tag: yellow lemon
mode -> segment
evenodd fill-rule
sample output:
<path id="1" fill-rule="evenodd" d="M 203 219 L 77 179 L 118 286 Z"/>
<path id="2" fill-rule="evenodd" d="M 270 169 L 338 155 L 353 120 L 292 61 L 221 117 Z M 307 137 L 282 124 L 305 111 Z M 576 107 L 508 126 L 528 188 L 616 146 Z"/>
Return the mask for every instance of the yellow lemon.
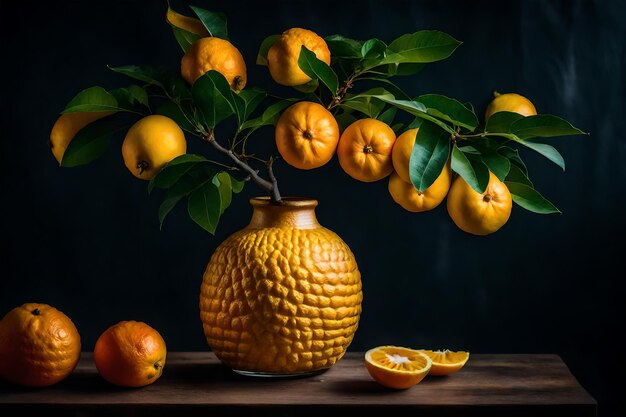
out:
<path id="1" fill-rule="evenodd" d="M 495 97 L 488 106 L 485 113 L 485 122 L 495 113 L 504 111 L 517 113 L 523 116 L 528 116 L 537 115 L 537 110 L 531 101 L 524 96 L 514 93 L 499 94 L 498 92 L 494 93 Z"/>
<path id="2" fill-rule="evenodd" d="M 116 112 L 71 112 L 61 114 L 55 123 L 51 131 L 50 136 L 49 145 L 56 160 L 61 164 L 65 151 L 76 134 L 87 125 L 95 121 L 115 113 Z"/>

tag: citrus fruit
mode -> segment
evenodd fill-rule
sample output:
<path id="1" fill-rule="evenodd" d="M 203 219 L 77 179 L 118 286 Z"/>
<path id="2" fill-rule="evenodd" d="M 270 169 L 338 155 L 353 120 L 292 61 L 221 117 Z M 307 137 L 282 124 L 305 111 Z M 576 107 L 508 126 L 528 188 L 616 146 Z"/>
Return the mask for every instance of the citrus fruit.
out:
<path id="1" fill-rule="evenodd" d="M 312 80 L 299 68 L 298 61 L 302 46 L 315 53 L 316 57 L 327 64 L 330 64 L 330 51 L 324 39 L 312 31 L 305 29 L 295 28 L 284 31 L 270 48 L 267 55 L 268 67 L 271 75 L 276 83 L 287 86 L 295 86 L 305 84 Z"/>
<path id="2" fill-rule="evenodd" d="M 380 346 L 367 351 L 365 355 L 365 364 L 368 371 L 373 378 L 379 383 L 387 387 L 397 389 L 407 389 L 417 384 L 428 374 L 431 367 L 431 359 L 427 356 L 419 351 L 407 348 L 394 346 Z"/>
<path id="3" fill-rule="evenodd" d="M 226 79 L 233 90 L 238 92 L 245 87 L 247 81 L 246 64 L 239 50 L 228 41 L 215 37 L 205 37 L 199 39 L 188 48 L 181 61 L 181 73 L 183 77 L 191 86 L 197 79 L 210 70 L 214 70 L 222 74 Z"/>
<path id="4" fill-rule="evenodd" d="M 413 212 L 421 212 L 430 210 L 436 207 L 443 201 L 447 194 L 451 183 L 451 173 L 449 164 L 446 164 L 441 173 L 432 185 L 422 192 L 420 192 L 411 184 L 404 181 L 397 172 L 392 173 L 389 180 L 388 189 L 394 201 L 407 210 Z"/>
<path id="5" fill-rule="evenodd" d="M 495 113 L 504 111 L 517 113 L 526 116 L 537 115 L 537 111 L 533 103 L 524 96 L 514 93 L 501 94 L 494 92 L 495 97 L 488 106 L 485 113 L 485 119 L 486 121 Z"/>
<path id="6" fill-rule="evenodd" d="M 335 152 L 339 138 L 339 127 L 334 117 L 326 108 L 319 104 L 311 102 L 298 102 L 287 109 L 281 116 L 276 126 L 275 137 L 278 150 L 284 160 L 289 164 L 300 169 L 311 169 L 319 167 L 329 162 Z"/>
<path id="7" fill-rule="evenodd" d="M 247 227 L 226 239 L 214 252 L 204 274 L 200 297 L 200 311 L 205 335 L 212 350 L 223 363 L 238 371 L 277 374 L 296 374 L 327 369 L 343 356 L 358 326 L 362 299 L 361 277 L 354 255 L 346 243 L 335 233 L 321 226 L 316 219 L 315 212 L 316 201 L 290 198 L 283 198 L 283 205 L 272 204 L 269 198 L 255 198 L 250 201 L 254 208 L 252 219 Z"/>
<path id="8" fill-rule="evenodd" d="M 490 172 L 490 179 L 485 192 L 481 194 L 472 189 L 460 176 L 453 183 L 448 193 L 447 204 L 448 213 L 456 225 L 466 232 L 477 235 L 486 235 L 494 232 L 501 228 L 509 219 L 512 207 L 512 200 L 511 195 L 506 185 Z"/>
<path id="9" fill-rule="evenodd" d="M 150 115 L 136 122 L 128 131 L 122 145 L 122 154 L 126 166 L 133 175 L 140 179 L 149 180 L 155 176 L 169 161 L 181 155 L 186 153 L 186 141 L 182 129 L 170 118 L 160 115 Z"/>
<path id="10" fill-rule="evenodd" d="M 354 122 L 346 128 L 340 138 L 337 151 L 340 164 L 344 171 L 352 177 L 363 182 L 371 182 L 379 180 L 389 175 L 393 171 L 392 158 L 392 151 L 396 136 L 392 129 L 386 123 L 370 118 L 366 118 Z"/>
<path id="11" fill-rule="evenodd" d="M 40 387 L 52 385 L 66 378 L 74 369 L 79 361 L 81 349 L 80 335 L 72 321 L 64 314 L 55 308 L 45 304 L 33 303 L 28 303 L 9 311 L 0 322 L 0 377 L 16 384 L 32 387 Z"/>
<path id="12" fill-rule="evenodd" d="M 170 8 L 168 8 L 166 15 L 166 19 L 169 24 L 173 26 L 184 30 L 191 33 L 201 36 L 206 37 L 210 36 L 209 32 L 199 19 L 194 18 L 183 15 L 178 13 Z"/>
<path id="13" fill-rule="evenodd" d="M 428 356 L 431 360 L 432 364 L 429 375 L 440 376 L 449 375 L 456 372 L 462 368 L 469 359 L 469 352 L 463 351 L 453 352 L 455 351 L 445 350 L 420 350 L 420 352 Z"/>
<path id="14" fill-rule="evenodd" d="M 410 183 L 409 168 L 409 164 L 418 129 L 410 129 L 400 135 L 395 142 L 393 147 L 392 156 L 393 167 L 400 178 L 406 182 Z"/>
<path id="15" fill-rule="evenodd" d="M 87 125 L 95 121 L 115 113 L 116 112 L 72 112 L 62 114 L 56 121 L 51 131 L 50 136 L 49 145 L 54 156 L 60 165 L 65 151 L 76 134 Z"/>
<path id="16" fill-rule="evenodd" d="M 151 384 L 161 376 L 166 360 L 166 343 L 157 331 L 143 322 L 131 321 L 123 321 L 110 327 L 98 338 L 94 350 L 94 361 L 100 375 L 109 382 L 116 385 L 126 387 L 139 387 Z"/>

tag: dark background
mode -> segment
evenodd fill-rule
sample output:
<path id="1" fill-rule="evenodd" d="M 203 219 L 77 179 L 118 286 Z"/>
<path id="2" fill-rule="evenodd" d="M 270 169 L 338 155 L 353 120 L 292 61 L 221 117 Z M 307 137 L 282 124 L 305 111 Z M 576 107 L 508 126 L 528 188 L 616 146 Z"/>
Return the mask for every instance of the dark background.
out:
<path id="1" fill-rule="evenodd" d="M 477 237 L 461 232 L 449 219 L 444 205 L 429 213 L 410 214 L 394 204 L 386 189 L 387 183 L 362 184 L 344 175 L 335 159 L 326 167 L 306 173 L 278 163 L 277 172 L 283 195 L 304 195 L 319 199 L 319 222 L 343 236 L 354 252 L 362 272 L 365 298 L 361 325 L 350 349 L 361 350 L 383 344 L 464 349 L 474 352 L 547 352 L 560 354 L 581 383 L 599 401 L 601 416 L 624 415 L 626 408 L 623 395 L 626 366 L 620 340 L 624 335 L 625 299 L 622 240 L 626 230 L 623 214 L 626 148 L 623 136 L 626 15 L 619 1 L 524 2 L 404 1 L 358 2 L 213 2 L 197 0 L 194 4 L 228 14 L 230 36 L 249 64 L 249 84 L 276 90 L 265 68 L 254 65 L 258 45 L 267 36 L 298 25 L 325 35 L 340 33 L 356 39 L 378 37 L 386 41 L 419 29 L 440 29 L 465 42 L 450 59 L 428 66 L 420 75 L 396 80 L 411 95 L 434 92 L 473 102 L 481 114 L 493 90 L 520 92 L 532 99 L 539 111 L 562 116 L 592 135 L 554 139 L 567 164 L 566 172 L 535 154 L 522 151 L 538 189 L 562 209 L 563 215 L 541 216 L 516 207 L 508 224 L 493 236 Z M 144 320 L 163 333 L 170 350 L 207 350 L 198 313 L 199 286 L 206 263 L 216 246 L 231 233 L 245 226 L 252 212 L 247 199 L 260 193 L 250 184 L 223 217 L 215 238 L 203 231 L 188 218 L 183 204 L 177 208 L 159 232 L 157 216 L 159 196 L 147 196 L 146 184 L 133 178 L 123 165 L 118 137 L 104 157 L 89 166 L 61 170 L 45 145 L 58 111 L 80 90 L 96 84 L 108 88 L 130 84 L 130 80 L 109 71 L 105 65 L 162 64 L 177 68 L 182 53 L 164 20 L 165 2 L 143 1 L 1 2 L 1 109 L 0 218 L 1 230 L 0 315 L 25 302 L 45 302 L 70 315 L 81 332 L 84 350 L 91 350 L 99 333 L 118 320 Z M 252 139 L 272 150 L 272 130 L 265 129 Z M 178 10 L 188 12 L 183 2 L 173 2 Z M 203 152 L 202 144 L 194 144 L 191 151 Z"/>

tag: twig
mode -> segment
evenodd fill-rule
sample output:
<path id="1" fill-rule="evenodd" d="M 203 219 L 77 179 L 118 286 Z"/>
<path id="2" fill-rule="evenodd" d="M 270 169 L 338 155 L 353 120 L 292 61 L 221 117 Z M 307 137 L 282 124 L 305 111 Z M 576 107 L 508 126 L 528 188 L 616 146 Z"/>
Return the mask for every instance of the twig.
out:
<path id="1" fill-rule="evenodd" d="M 218 151 L 226 155 L 234 162 L 235 166 L 248 174 L 251 180 L 255 182 L 260 187 L 270 195 L 272 202 L 281 203 L 282 201 L 278 188 L 277 182 L 272 170 L 271 163 L 268 163 L 268 171 L 271 182 L 261 177 L 258 172 L 245 162 L 240 159 L 232 150 L 225 148 L 217 142 L 211 131 L 203 138 L 208 142 Z"/>

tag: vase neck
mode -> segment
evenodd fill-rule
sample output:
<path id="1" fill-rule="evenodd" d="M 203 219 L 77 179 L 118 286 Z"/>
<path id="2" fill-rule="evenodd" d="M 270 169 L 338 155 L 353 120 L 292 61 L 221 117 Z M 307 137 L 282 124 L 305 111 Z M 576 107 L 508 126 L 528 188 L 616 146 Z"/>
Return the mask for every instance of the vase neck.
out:
<path id="1" fill-rule="evenodd" d="M 272 203 L 268 197 L 258 197 L 250 199 L 250 202 L 253 207 L 253 213 L 251 221 L 248 227 L 254 229 L 276 227 L 293 227 L 299 229 L 312 229 L 320 227 L 315 214 L 316 200 L 300 198 L 283 198 L 282 204 Z"/>

